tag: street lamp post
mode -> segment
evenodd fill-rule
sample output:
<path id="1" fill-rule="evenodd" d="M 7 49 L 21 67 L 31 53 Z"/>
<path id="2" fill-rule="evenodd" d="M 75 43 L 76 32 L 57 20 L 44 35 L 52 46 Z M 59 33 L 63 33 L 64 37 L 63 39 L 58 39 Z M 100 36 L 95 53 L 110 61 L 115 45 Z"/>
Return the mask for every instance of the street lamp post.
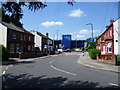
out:
<path id="1" fill-rule="evenodd" d="M 93 37 L 93 24 L 92 23 L 89 23 L 85 25 L 91 25 L 92 33 L 92 39 Z"/>
<path id="2" fill-rule="evenodd" d="M 60 30 L 57 30 L 57 49 L 58 47 L 58 31 Z"/>

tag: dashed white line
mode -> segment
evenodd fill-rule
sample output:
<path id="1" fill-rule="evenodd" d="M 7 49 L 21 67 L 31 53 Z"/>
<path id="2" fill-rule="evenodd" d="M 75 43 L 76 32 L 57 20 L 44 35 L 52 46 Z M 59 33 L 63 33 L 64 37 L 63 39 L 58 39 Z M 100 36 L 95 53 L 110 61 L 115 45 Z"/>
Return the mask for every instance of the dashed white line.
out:
<path id="1" fill-rule="evenodd" d="M 5 73 L 5 71 L 3 71 L 3 76 Z"/>
<path id="2" fill-rule="evenodd" d="M 49 62 L 50 64 L 55 60 L 53 60 Z"/>
<path id="3" fill-rule="evenodd" d="M 67 71 L 62 70 L 57 68 L 52 65 L 50 65 L 50 67 L 58 71 L 59 71 L 72 75 L 78 75 Z M 50 64 L 55 60 L 53 60 L 49 62 Z"/>
<path id="4" fill-rule="evenodd" d="M 6 67 L 7 70 L 9 67 Z"/>
<path id="5" fill-rule="evenodd" d="M 118 84 L 110 83 L 108 84 L 115 86 L 120 86 Z"/>

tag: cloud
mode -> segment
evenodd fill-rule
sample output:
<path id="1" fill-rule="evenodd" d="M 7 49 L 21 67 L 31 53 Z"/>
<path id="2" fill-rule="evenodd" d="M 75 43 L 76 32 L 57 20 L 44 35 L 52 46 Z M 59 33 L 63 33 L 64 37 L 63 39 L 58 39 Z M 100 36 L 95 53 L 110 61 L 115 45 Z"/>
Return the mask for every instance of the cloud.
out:
<path id="1" fill-rule="evenodd" d="M 74 10 L 70 11 L 69 16 L 74 17 L 79 17 L 86 16 L 83 11 L 82 12 L 79 8 L 78 10 Z"/>
<path id="2" fill-rule="evenodd" d="M 71 32 L 73 33 L 68 33 L 72 35 L 73 35 L 77 33 L 78 32 Z"/>
<path id="3" fill-rule="evenodd" d="M 75 37 L 79 38 L 83 38 L 85 36 L 81 35 L 78 35 Z"/>
<path id="4" fill-rule="evenodd" d="M 41 25 L 47 27 L 59 25 L 63 25 L 63 22 L 57 22 L 51 21 L 47 21 L 42 23 L 41 24 Z"/>
<path id="5" fill-rule="evenodd" d="M 81 34 L 88 34 L 92 33 L 92 31 L 91 30 L 83 29 L 78 32 Z M 94 33 L 99 33 L 101 31 L 99 30 L 93 30 L 93 34 Z"/>

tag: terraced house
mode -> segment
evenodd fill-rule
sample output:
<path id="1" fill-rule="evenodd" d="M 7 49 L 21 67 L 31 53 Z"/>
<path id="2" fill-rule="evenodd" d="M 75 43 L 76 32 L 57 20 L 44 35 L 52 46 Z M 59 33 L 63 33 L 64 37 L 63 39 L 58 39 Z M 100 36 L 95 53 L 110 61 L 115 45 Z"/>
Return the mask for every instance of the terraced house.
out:
<path id="1" fill-rule="evenodd" d="M 106 26 L 106 30 L 100 35 L 97 41 L 98 44 L 97 44 L 96 48 L 101 50 L 101 53 L 100 58 L 103 57 L 104 58 L 109 57 L 115 55 L 119 55 L 120 53 L 120 27 L 119 22 L 120 24 L 120 18 L 115 21 L 112 19 L 110 21 L 110 25 L 108 26 Z"/>
<path id="2" fill-rule="evenodd" d="M 22 28 L 18 27 L 15 25 L 11 23 L 1 22 L 0 25 L 0 29 L 1 27 L 0 32 L 0 36 L 1 36 L 0 40 L 0 44 L 4 45 L 9 51 L 10 53 L 10 57 L 19 57 L 19 53 L 25 53 L 32 52 L 34 48 L 34 35 L 29 32 L 26 30 Z"/>

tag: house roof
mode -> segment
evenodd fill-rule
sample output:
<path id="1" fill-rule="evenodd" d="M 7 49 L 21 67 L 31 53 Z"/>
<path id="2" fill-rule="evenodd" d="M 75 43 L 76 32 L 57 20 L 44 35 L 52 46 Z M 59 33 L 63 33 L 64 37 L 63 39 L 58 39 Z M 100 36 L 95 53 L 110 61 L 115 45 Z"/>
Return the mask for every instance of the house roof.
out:
<path id="1" fill-rule="evenodd" d="M 109 30 L 109 28 L 113 26 L 113 24 L 109 25 L 107 29 L 100 35 L 98 39 L 105 33 Z"/>
<path id="2" fill-rule="evenodd" d="M 53 39 L 51 39 L 48 37 L 39 32 L 37 32 L 37 34 L 44 38 L 52 40 Z"/>
<path id="3" fill-rule="evenodd" d="M 20 32 L 24 32 L 22 30 L 18 28 L 14 25 L 10 23 L 2 22 L 1 22 L 3 25 L 10 29 L 15 30 Z"/>
<path id="4" fill-rule="evenodd" d="M 112 27 L 114 22 L 117 22 L 115 21 L 120 20 L 120 18 L 119 18 L 116 20 L 111 24 L 110 24 L 106 30 L 100 35 L 98 39 L 106 32 L 108 31 L 110 27 Z"/>
<path id="5" fill-rule="evenodd" d="M 15 30 L 21 32 L 22 32 L 33 35 L 33 34 L 23 28 L 17 26 L 10 22 L 11 23 L 2 22 L 3 25 L 10 29 Z"/>

